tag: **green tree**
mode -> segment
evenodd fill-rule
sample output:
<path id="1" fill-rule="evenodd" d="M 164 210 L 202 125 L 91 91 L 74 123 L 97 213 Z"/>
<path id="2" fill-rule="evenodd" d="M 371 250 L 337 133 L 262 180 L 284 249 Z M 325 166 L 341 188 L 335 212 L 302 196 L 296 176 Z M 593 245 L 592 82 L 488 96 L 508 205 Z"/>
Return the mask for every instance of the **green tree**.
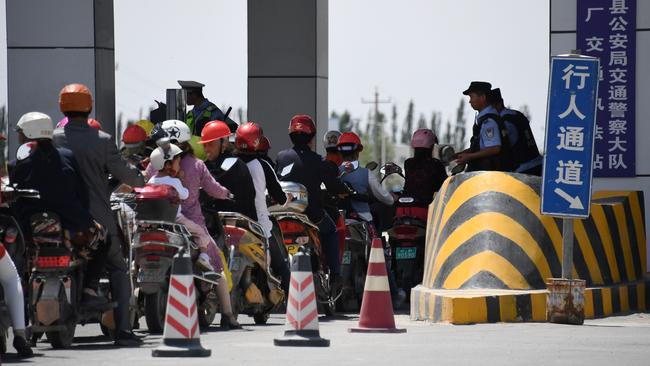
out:
<path id="1" fill-rule="evenodd" d="M 465 142 L 466 130 L 465 107 L 465 99 L 461 98 L 459 105 L 457 109 L 456 118 L 456 122 L 454 134 L 453 144 L 456 149 L 463 149 Z"/>
<path id="2" fill-rule="evenodd" d="M 397 108 L 395 104 L 394 103 L 392 107 L 392 111 L 391 134 L 391 140 L 393 144 L 397 142 L 397 132 L 398 128 L 397 121 Z"/>
<path id="3" fill-rule="evenodd" d="M 444 135 L 443 143 L 447 144 L 451 144 L 454 138 L 451 125 L 451 121 L 448 119 L 446 126 L 446 131 Z"/>
<path id="4" fill-rule="evenodd" d="M 519 109 L 520 112 L 526 116 L 529 121 L 532 121 L 532 115 L 531 115 L 529 106 L 527 104 L 523 104 Z"/>
<path id="5" fill-rule="evenodd" d="M 433 131 L 436 136 L 440 136 L 440 126 L 441 120 L 440 113 L 435 111 L 433 111 L 431 115 L 430 123 L 430 127 L 429 128 Z"/>
<path id="6" fill-rule="evenodd" d="M 346 109 L 340 116 L 339 119 L 339 131 L 343 132 L 347 132 L 351 131 L 353 127 L 350 114 Z"/>
<path id="7" fill-rule="evenodd" d="M 426 129 L 427 127 L 427 122 L 424 113 L 421 113 L 418 120 L 417 129 Z"/>
<path id="8" fill-rule="evenodd" d="M 410 100 L 408 107 L 402 132 L 401 141 L 404 144 L 408 144 L 410 141 L 412 132 L 414 117 L 414 105 L 413 100 Z"/>

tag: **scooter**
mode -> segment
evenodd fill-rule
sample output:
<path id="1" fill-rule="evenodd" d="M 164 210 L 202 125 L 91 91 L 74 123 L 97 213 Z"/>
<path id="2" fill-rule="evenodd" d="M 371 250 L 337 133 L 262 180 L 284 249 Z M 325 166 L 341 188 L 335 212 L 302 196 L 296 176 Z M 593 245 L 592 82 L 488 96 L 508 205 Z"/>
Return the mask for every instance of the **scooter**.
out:
<path id="1" fill-rule="evenodd" d="M 66 348 L 70 346 L 74 337 L 76 325 L 97 322 L 101 320 L 103 314 L 116 306 L 116 302 L 111 302 L 104 305 L 90 308 L 82 307 L 81 300 L 84 271 L 87 264 L 87 257 L 93 248 L 87 246 L 73 247 L 69 240 L 65 238 L 58 215 L 52 212 L 40 212 L 31 216 L 30 222 L 32 241 L 34 248 L 34 256 L 31 263 L 33 267 L 28 286 L 28 311 L 34 333 L 45 333 L 53 348 Z M 99 296 L 105 296 L 100 286 Z"/>
<path id="2" fill-rule="evenodd" d="M 406 194 L 400 189 L 393 189 L 400 195 L 395 204 L 396 213 L 392 225 L 388 230 L 388 241 L 392 252 L 391 259 L 391 266 L 396 279 L 397 286 L 409 294 L 411 289 L 420 283 L 423 276 L 425 249 L 425 238 L 428 209 L 414 198 Z M 402 168 L 393 163 L 388 163 L 381 168 L 382 182 L 394 175 L 404 180 Z"/>
<path id="3" fill-rule="evenodd" d="M 331 276 L 321 248 L 319 229 L 304 213 L 308 203 L 307 189 L 302 184 L 286 181 L 280 181 L 283 191 L 292 197 L 285 205 L 274 205 L 269 208 L 270 213 L 277 221 L 281 230 L 284 244 L 287 250 L 290 259 L 300 251 L 309 255 L 311 259 L 311 268 L 313 273 L 318 307 L 320 312 L 328 316 L 334 315 L 336 308 L 336 302 L 342 292 L 332 293 L 331 282 Z M 291 169 L 292 165 L 286 167 L 281 175 L 286 176 Z"/>
<path id="4" fill-rule="evenodd" d="M 285 298 L 285 294 L 281 287 L 281 281 L 272 275 L 270 268 L 270 256 L 267 239 L 262 228 L 259 224 L 243 214 L 232 212 L 220 212 L 212 211 L 211 214 L 218 215 L 225 248 L 228 255 L 228 265 L 232 275 L 231 301 L 234 315 L 242 313 L 253 317 L 256 324 L 266 324 L 270 314 L 280 306 Z"/>
<path id="5" fill-rule="evenodd" d="M 136 188 L 134 209 L 135 213 L 135 228 L 132 247 L 134 260 L 135 292 L 139 304 L 137 318 L 143 314 L 149 331 L 153 333 L 163 332 L 170 276 L 173 257 L 182 250 L 191 253 L 193 260 L 198 256 L 197 247 L 186 227 L 175 222 L 179 202 L 177 192 L 171 187 L 164 185 L 146 185 L 142 188 Z M 213 322 L 219 309 L 217 290 L 218 281 L 222 280 L 219 273 L 202 271 L 195 267 L 194 271 L 195 285 L 197 289 L 198 320 L 201 327 L 207 327 Z"/>

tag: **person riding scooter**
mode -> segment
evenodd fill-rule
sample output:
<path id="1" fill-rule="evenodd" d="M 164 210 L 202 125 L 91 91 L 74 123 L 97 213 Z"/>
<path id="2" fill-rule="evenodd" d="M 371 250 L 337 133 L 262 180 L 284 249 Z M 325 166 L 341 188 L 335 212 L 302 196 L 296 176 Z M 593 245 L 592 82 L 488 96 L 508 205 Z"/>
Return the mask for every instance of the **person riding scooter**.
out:
<path id="1" fill-rule="evenodd" d="M 325 159 L 333 162 L 338 167 L 342 163 L 342 159 L 341 154 L 338 150 L 337 145 L 339 139 L 341 135 L 341 132 L 337 130 L 331 130 L 327 131 L 323 138 L 324 147 L 326 151 Z"/>
<path id="2" fill-rule="evenodd" d="M 189 143 L 191 136 L 189 128 L 184 122 L 176 120 L 169 120 L 162 123 L 160 127 L 171 143 L 175 144 L 182 150 L 180 167 L 183 177 L 183 184 L 189 191 L 189 197 L 182 201 L 181 207 L 183 215 L 198 225 L 207 232 L 204 218 L 199 201 L 200 189 L 213 198 L 224 199 L 230 197 L 230 192 L 214 180 L 203 161 L 196 158 Z M 222 308 L 221 327 L 225 329 L 240 329 L 241 327 L 233 314 L 228 289 L 227 281 L 219 281 L 218 293 Z M 210 243 L 207 249 L 207 253 L 210 258 L 210 263 L 216 272 L 223 272 L 227 277 L 224 255 L 210 236 Z M 148 179 L 155 174 L 155 168 L 150 164 L 147 168 L 145 174 Z"/>
<path id="3" fill-rule="evenodd" d="M 338 173 L 335 165 L 331 162 L 324 160 L 322 156 L 314 152 L 315 146 L 316 125 L 309 115 L 296 115 L 291 120 L 289 126 L 289 136 L 294 146 L 290 149 L 281 151 L 276 160 L 276 171 L 282 181 L 289 181 L 299 183 L 305 186 L 308 192 L 308 203 L 305 213 L 311 221 L 318 226 L 323 247 L 332 279 L 332 292 L 336 293 L 340 285 L 340 263 L 338 234 L 332 217 L 325 211 L 321 186 L 323 182 L 328 192 L 333 195 L 346 194 L 347 190 L 338 178 Z M 285 169 L 289 172 L 283 175 Z"/>
<path id="4" fill-rule="evenodd" d="M 255 204 L 257 216 L 257 220 L 264 229 L 264 233 L 269 241 L 269 246 L 271 257 L 271 266 L 275 274 L 281 277 L 283 290 L 287 293 L 289 288 L 290 274 L 288 264 L 285 260 L 280 246 L 284 244 L 273 233 L 273 225 L 269 215 L 269 212 L 266 200 L 266 192 L 267 190 L 276 202 L 282 205 L 286 203 L 287 199 L 286 195 L 282 190 L 271 165 L 266 161 L 258 157 L 259 144 L 263 141 L 263 132 L 260 126 L 253 122 L 248 122 L 240 126 L 236 132 L 235 145 L 239 152 L 239 156 L 248 166 L 255 188 Z"/>
<path id="5" fill-rule="evenodd" d="M 384 189 L 376 178 L 369 169 L 360 166 L 358 161 L 359 153 L 364 149 L 359 136 L 352 132 L 345 132 L 340 136 L 337 144 L 337 148 L 341 153 L 343 161 L 339 168 L 342 181 L 350 185 L 358 195 L 373 197 L 380 202 L 388 206 L 393 205 L 394 201 L 393 195 Z M 373 222 L 373 218 L 368 200 L 357 200 L 352 195 L 349 199 L 350 210 L 356 214 L 359 218 L 369 223 L 370 232 L 372 237 L 376 238 L 380 236 Z M 389 280 L 392 297 L 397 308 L 404 300 L 406 296 L 402 290 L 398 290 L 395 284 L 394 277 L 390 273 Z"/>
<path id="6" fill-rule="evenodd" d="M 153 150 L 146 146 L 145 143 L 148 137 L 145 129 L 136 124 L 130 124 L 124 131 L 122 135 L 122 141 L 124 145 L 120 151 L 122 155 L 127 161 L 135 166 L 140 170 L 144 170 L 145 167 L 142 165 L 142 161 L 150 155 Z"/>
<path id="7" fill-rule="evenodd" d="M 72 151 L 79 165 L 79 171 L 88 189 L 90 214 L 109 232 L 109 240 L 99 247 L 100 254 L 96 255 L 89 261 L 87 276 L 89 283 L 96 288 L 99 284 L 99 279 L 104 270 L 108 270 L 110 277 L 112 298 L 119 303 L 115 311 L 117 331 L 115 337 L 115 344 L 122 346 L 137 346 L 143 342 L 131 331 L 132 325 L 129 318 L 129 303 L 132 291 L 128 275 L 128 266 L 122 252 L 122 238 L 119 232 L 110 203 L 110 194 L 108 182 L 109 174 L 122 183 L 134 187 L 142 186 L 144 181 L 140 172 L 121 157 L 111 135 L 90 127 L 87 121 L 93 105 L 92 95 L 87 87 L 81 84 L 69 84 L 61 90 L 59 97 L 60 110 L 70 120 L 66 126 L 54 131 L 53 141 L 56 146 L 68 148 Z"/>
<path id="8" fill-rule="evenodd" d="M 203 144 L 205 153 L 207 157 L 205 163 L 208 169 L 217 182 L 228 189 L 236 198 L 235 200 L 215 200 L 209 205 L 213 208 L 219 211 L 227 211 L 240 213 L 256 221 L 257 217 L 254 200 L 255 194 L 255 189 L 251 175 L 245 162 L 233 154 L 228 140 L 231 133 L 227 123 L 220 121 L 211 121 L 206 124 L 201 133 L 201 139 L 199 143 Z M 224 169 L 223 165 L 227 158 L 229 160 L 228 169 Z"/>
<path id="9" fill-rule="evenodd" d="M 433 147 L 437 142 L 437 138 L 433 131 L 429 129 L 419 129 L 414 132 L 411 143 L 414 150 L 414 156 L 407 159 L 404 164 L 405 172 L 405 184 L 404 189 L 405 193 L 416 199 L 419 206 L 426 207 L 432 202 L 434 194 L 439 190 L 444 181 L 448 176 L 445 168 L 443 164 L 440 160 L 433 158 Z"/>

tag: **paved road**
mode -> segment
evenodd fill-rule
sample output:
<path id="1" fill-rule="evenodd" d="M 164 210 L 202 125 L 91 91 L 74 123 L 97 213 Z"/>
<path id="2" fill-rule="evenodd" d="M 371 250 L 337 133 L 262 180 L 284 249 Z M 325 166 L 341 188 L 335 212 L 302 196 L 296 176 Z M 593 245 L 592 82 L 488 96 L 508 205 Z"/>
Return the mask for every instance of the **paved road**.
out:
<path id="1" fill-rule="evenodd" d="M 181 365 L 298 365 L 302 362 L 307 365 L 440 365 L 612 365 L 650 365 L 650 314 L 635 314 L 628 316 L 589 321 L 583 326 L 567 326 L 542 323 L 508 324 L 488 324 L 459 326 L 408 321 L 407 315 L 398 315 L 397 322 L 399 327 L 407 327 L 406 334 L 349 334 L 346 329 L 356 324 L 357 318 L 353 315 L 332 320 L 321 318 L 321 336 L 331 339 L 331 348 L 282 348 L 273 346 L 273 339 L 282 335 L 284 318 L 280 315 L 273 316 L 267 326 L 248 326 L 242 331 L 221 332 L 217 325 L 201 337 L 202 344 L 213 351 L 210 359 L 184 359 Z M 148 336 L 144 347 L 137 349 L 115 349 L 106 338 L 99 337 L 99 326 L 91 325 L 79 329 L 76 343 L 70 350 L 53 351 L 47 343 L 39 343 L 36 351 L 38 356 L 31 360 L 19 362 L 10 354 L 3 357 L 2 364 L 18 363 L 53 366 L 88 365 L 122 365 L 155 366 L 178 365 L 179 359 L 153 359 L 150 351 L 158 345 L 161 336 Z M 248 319 L 239 318 L 247 323 Z"/>

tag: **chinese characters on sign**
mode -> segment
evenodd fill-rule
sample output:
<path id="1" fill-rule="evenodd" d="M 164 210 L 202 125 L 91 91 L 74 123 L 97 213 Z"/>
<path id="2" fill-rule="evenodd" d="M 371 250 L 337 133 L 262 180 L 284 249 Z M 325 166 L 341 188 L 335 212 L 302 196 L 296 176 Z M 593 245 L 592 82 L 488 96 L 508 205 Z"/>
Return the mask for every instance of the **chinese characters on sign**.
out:
<path id="1" fill-rule="evenodd" d="M 551 70 L 546 131 L 545 155 L 542 190 L 542 214 L 563 217 L 588 217 L 591 198 L 591 184 L 594 146 L 595 124 L 597 101 L 599 60 L 594 57 L 553 57 L 551 61 Z"/>
<path id="2" fill-rule="evenodd" d="M 594 163 L 594 176 L 599 177 L 635 176 L 635 112 L 634 99 L 635 95 L 636 25 L 636 0 L 577 0 L 577 48 L 582 49 L 582 54 L 599 58 L 600 62 L 599 78 L 600 80 L 597 104 L 597 120 Z M 579 72 L 575 69 L 574 74 Z"/>

